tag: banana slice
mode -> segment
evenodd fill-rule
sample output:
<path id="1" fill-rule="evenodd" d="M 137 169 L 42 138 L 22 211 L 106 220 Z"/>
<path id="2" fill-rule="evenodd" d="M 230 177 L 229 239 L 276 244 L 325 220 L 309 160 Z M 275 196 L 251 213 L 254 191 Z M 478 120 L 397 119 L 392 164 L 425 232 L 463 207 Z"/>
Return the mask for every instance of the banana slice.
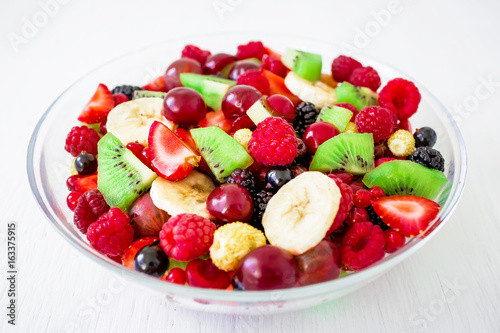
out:
<path id="1" fill-rule="evenodd" d="M 156 178 L 153 182 L 151 187 L 150 194 L 152 200 L 155 206 L 165 211 L 172 216 L 184 213 L 196 214 L 209 219 L 215 219 L 208 211 L 206 207 L 206 202 L 209 195 L 215 187 L 211 179 L 207 176 L 197 171 L 193 170 L 187 177 L 179 181 L 170 181 L 160 177 Z"/>
<path id="2" fill-rule="evenodd" d="M 148 136 L 151 125 L 155 120 L 164 123 L 170 129 L 174 131 L 177 125 L 163 117 L 162 113 L 163 103 L 163 99 L 159 98 L 140 98 L 120 104 L 110 111 L 108 115 L 106 125 L 107 131 L 115 135 L 119 140 L 125 144 L 132 142 L 137 142 L 145 146 L 148 146 Z"/>
<path id="3" fill-rule="evenodd" d="M 300 77 L 291 71 L 290 71 L 285 78 L 284 82 L 286 86 L 293 94 L 297 96 L 304 101 L 313 103 L 316 107 L 320 109 L 326 105 L 332 105 L 336 103 L 336 98 L 335 89 L 327 84 L 320 81 L 311 82 Z"/>
<path id="4" fill-rule="evenodd" d="M 285 249 L 296 255 L 302 254 L 317 245 L 324 237 L 333 222 L 339 208 L 341 193 L 336 183 L 332 179 L 320 172 L 310 171 L 301 174 L 284 185 L 271 199 L 267 205 L 262 221 L 266 236 L 271 244 Z"/>

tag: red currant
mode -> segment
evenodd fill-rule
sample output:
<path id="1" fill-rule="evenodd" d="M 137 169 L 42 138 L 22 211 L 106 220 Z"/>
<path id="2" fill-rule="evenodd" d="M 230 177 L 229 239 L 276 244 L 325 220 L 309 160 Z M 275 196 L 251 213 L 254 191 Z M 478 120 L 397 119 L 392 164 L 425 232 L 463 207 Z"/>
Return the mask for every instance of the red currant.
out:
<path id="1" fill-rule="evenodd" d="M 373 186 L 369 191 L 372 196 L 373 199 L 377 199 L 385 196 L 385 193 L 383 189 L 377 186 Z"/>
<path id="2" fill-rule="evenodd" d="M 372 194 L 367 190 L 363 189 L 359 189 L 355 194 L 354 192 L 353 198 L 354 206 L 358 207 L 359 208 L 365 208 L 371 204 L 372 196 Z"/>
<path id="3" fill-rule="evenodd" d="M 162 279 L 168 282 L 177 284 L 184 285 L 187 283 L 187 279 L 186 272 L 182 269 L 178 267 L 175 267 L 170 270 L 168 274 L 163 277 Z"/>
<path id="4" fill-rule="evenodd" d="M 400 233 L 392 229 L 389 229 L 384 232 L 385 244 L 386 252 L 388 253 L 392 253 L 399 249 L 400 248 L 405 244 L 405 237 Z"/>
<path id="5" fill-rule="evenodd" d="M 359 208 L 355 207 L 349 212 L 346 222 L 351 227 L 354 223 L 361 222 L 369 221 L 369 215 L 367 211 L 363 208 Z"/>
<path id="6" fill-rule="evenodd" d="M 67 197 L 67 204 L 68 208 L 72 211 L 75 209 L 78 203 L 78 200 L 83 193 L 84 192 L 75 191 L 73 191 L 69 193 Z"/>

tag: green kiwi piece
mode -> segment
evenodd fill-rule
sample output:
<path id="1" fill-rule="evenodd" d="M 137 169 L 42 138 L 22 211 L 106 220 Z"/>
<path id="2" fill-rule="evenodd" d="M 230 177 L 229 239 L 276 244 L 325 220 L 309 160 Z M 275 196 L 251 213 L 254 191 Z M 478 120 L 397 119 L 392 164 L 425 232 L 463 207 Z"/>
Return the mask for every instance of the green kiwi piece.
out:
<path id="1" fill-rule="evenodd" d="M 368 106 L 378 105 L 378 94 L 370 89 L 365 87 L 357 87 L 347 82 L 344 82 L 335 89 L 337 103 L 349 103 L 353 105 L 360 111 L 364 108 Z"/>
<path id="2" fill-rule="evenodd" d="M 359 134 L 347 133 L 342 133 L 324 142 L 319 146 L 308 170 L 313 171 L 330 172 L 336 170 L 344 171 L 356 175 L 365 174 L 374 168 L 374 146 L 373 135 L 370 133 Z"/>
<path id="3" fill-rule="evenodd" d="M 199 151 L 218 181 L 223 182 L 237 168 L 245 169 L 253 163 L 253 159 L 247 152 L 243 146 L 219 127 L 213 126 L 212 127 L 196 128 L 190 131 Z"/>
<path id="4" fill-rule="evenodd" d="M 199 92 L 203 98 L 207 106 L 211 107 L 214 110 L 219 110 L 221 106 L 222 100 L 228 89 L 235 85 L 237 81 L 222 78 L 214 76 L 191 73 L 180 73 L 180 79 L 183 86 L 191 88 Z"/>
<path id="5" fill-rule="evenodd" d="M 434 201 L 448 181 L 443 172 L 433 169 L 425 167 L 415 162 L 404 160 L 395 160 L 383 163 L 365 175 L 362 181 L 368 188 L 375 186 L 381 187 L 387 195 L 414 195 L 424 197 Z"/>
<path id="6" fill-rule="evenodd" d="M 320 80 L 321 76 L 322 64 L 322 60 L 321 55 L 316 54 L 292 49 L 287 49 L 282 57 L 282 63 L 300 77 L 312 82 Z"/>
<path id="7" fill-rule="evenodd" d="M 316 122 L 320 121 L 324 121 L 332 124 L 337 127 L 337 128 L 342 133 L 353 115 L 353 112 L 345 108 L 336 106 L 326 106 L 321 109 Z"/>
<path id="8" fill-rule="evenodd" d="M 161 98 L 163 99 L 166 95 L 166 93 L 162 92 L 155 91 L 141 90 L 135 90 L 133 94 L 133 99 L 148 98 Z"/>
<path id="9" fill-rule="evenodd" d="M 98 141 L 98 153 L 97 157 L 98 165 L 98 188 L 104 197 L 109 206 L 113 207 L 117 207 L 126 212 L 135 200 L 149 189 L 157 174 L 140 161 L 121 141 L 109 132 Z"/>

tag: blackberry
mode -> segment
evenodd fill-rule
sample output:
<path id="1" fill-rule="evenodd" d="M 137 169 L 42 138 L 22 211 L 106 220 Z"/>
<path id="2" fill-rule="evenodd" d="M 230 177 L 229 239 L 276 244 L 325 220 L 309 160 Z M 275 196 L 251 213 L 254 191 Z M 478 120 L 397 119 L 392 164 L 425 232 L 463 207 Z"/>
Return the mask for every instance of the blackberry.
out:
<path id="1" fill-rule="evenodd" d="M 255 177 L 251 171 L 244 169 L 235 169 L 228 178 L 227 177 L 226 183 L 233 183 L 238 184 L 244 187 L 253 195 L 257 191 L 257 187 L 256 186 L 257 182 Z"/>
<path id="2" fill-rule="evenodd" d="M 408 156 L 407 159 L 408 160 L 418 163 L 426 167 L 438 170 L 444 172 L 444 164 L 445 160 L 444 159 L 439 151 L 427 146 L 423 147 L 417 147 L 414 153 Z"/>
<path id="3" fill-rule="evenodd" d="M 316 119 L 320 111 L 313 104 L 309 102 L 303 102 L 296 107 L 296 114 L 294 122 L 293 127 L 300 137 L 302 136 L 308 126 L 316 121 Z"/>
<path id="4" fill-rule="evenodd" d="M 383 231 L 390 229 L 390 227 L 385 223 L 382 220 L 376 213 L 373 208 L 371 204 L 364 209 L 368 212 L 370 223 L 371 221 L 374 225 L 378 225 Z"/>
<path id="5" fill-rule="evenodd" d="M 253 195 L 254 205 L 254 209 L 252 222 L 250 224 L 260 230 L 263 230 L 262 223 L 262 218 L 268 203 L 274 194 L 275 193 L 265 190 L 261 190 Z"/>
<path id="6" fill-rule="evenodd" d="M 128 85 L 120 85 L 122 86 L 117 86 L 111 90 L 111 93 L 114 94 L 120 93 L 126 95 L 131 101 L 133 98 L 134 91 L 143 89 L 141 87 Z"/>

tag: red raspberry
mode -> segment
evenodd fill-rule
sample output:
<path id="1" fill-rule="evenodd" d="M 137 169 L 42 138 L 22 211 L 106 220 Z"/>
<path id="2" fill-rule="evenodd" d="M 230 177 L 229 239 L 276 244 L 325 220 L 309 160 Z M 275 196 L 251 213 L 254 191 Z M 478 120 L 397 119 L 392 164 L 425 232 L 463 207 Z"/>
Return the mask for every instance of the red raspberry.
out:
<path id="1" fill-rule="evenodd" d="M 332 76 L 335 81 L 340 82 L 347 81 L 354 69 L 362 67 L 362 64 L 357 61 L 353 58 L 341 55 L 334 59 L 331 68 L 332 72 Z"/>
<path id="2" fill-rule="evenodd" d="M 406 240 L 405 236 L 404 236 L 400 233 L 392 229 L 389 229 L 384 232 L 385 244 L 385 248 L 387 253 L 393 253 L 404 245 Z"/>
<path id="3" fill-rule="evenodd" d="M 354 122 L 355 120 L 356 115 L 360 112 L 359 111 L 356 107 L 349 103 L 337 103 L 334 105 L 345 108 L 353 112 L 353 116 L 351 117 L 350 122 Z"/>
<path id="4" fill-rule="evenodd" d="M 87 237 L 92 247 L 93 247 L 102 254 L 114 256 L 120 255 L 133 241 L 134 230 L 129 223 L 129 216 L 116 207 L 112 207 L 108 212 L 104 214 L 95 222 L 88 226 Z"/>
<path id="5" fill-rule="evenodd" d="M 252 41 L 247 44 L 238 46 L 236 56 L 237 59 L 240 60 L 251 58 L 256 58 L 260 60 L 262 60 L 263 55 L 267 53 L 268 53 L 261 41 Z"/>
<path id="6" fill-rule="evenodd" d="M 298 155 L 298 142 L 293 127 L 287 123 L 284 119 L 276 117 L 269 117 L 258 124 L 257 129 L 253 132 L 248 144 L 249 154 L 256 159 L 260 163 L 267 166 L 280 165 L 286 165 L 291 163 Z"/>
<path id="7" fill-rule="evenodd" d="M 395 112 L 399 120 L 404 120 L 410 117 L 417 111 L 421 98 L 418 88 L 410 81 L 405 80 L 401 78 L 397 78 L 388 82 L 386 86 L 384 86 L 379 95 L 379 105 Z"/>
<path id="8" fill-rule="evenodd" d="M 369 87 L 372 91 L 376 92 L 381 84 L 381 80 L 377 72 L 371 67 L 361 67 L 353 70 L 348 80 L 348 82 L 356 86 Z"/>
<path id="9" fill-rule="evenodd" d="M 193 45 L 186 45 L 182 51 L 181 57 L 184 58 L 188 58 L 193 59 L 197 61 L 203 66 L 206 61 L 206 59 L 211 55 L 211 51 L 203 50 Z"/>
<path id="10" fill-rule="evenodd" d="M 74 223 L 79 230 L 85 235 L 88 231 L 89 225 L 96 221 L 98 218 L 109 210 L 109 207 L 104 198 L 102 194 L 97 190 L 92 190 L 84 193 L 78 200 L 77 206 L 74 211 Z"/>
<path id="11" fill-rule="evenodd" d="M 98 154 L 97 148 L 97 143 L 100 138 L 99 134 L 93 129 L 86 126 L 79 126 L 81 127 L 74 126 L 68 134 L 66 139 L 65 146 L 65 150 L 75 157 L 83 151 L 91 153 L 95 156 Z"/>
<path id="12" fill-rule="evenodd" d="M 163 226 L 159 234 L 160 240 L 160 245 L 168 256 L 179 261 L 189 261 L 206 253 L 209 249 L 213 241 L 213 237 L 216 227 L 214 223 L 207 219 L 195 214 L 180 214 L 170 218 Z"/>
<path id="13" fill-rule="evenodd" d="M 268 70 L 277 75 L 283 78 L 285 78 L 288 73 L 290 70 L 285 66 L 283 64 L 279 58 L 275 56 L 271 55 L 265 54 L 262 59 L 262 61 L 261 68 L 264 69 Z"/>
<path id="14" fill-rule="evenodd" d="M 374 106 L 364 108 L 357 116 L 355 120 L 356 128 L 360 133 L 373 133 L 373 138 L 375 143 L 389 138 L 394 131 L 396 124 L 396 122 L 393 116 L 393 112 L 387 109 L 380 107 Z"/>
<path id="15" fill-rule="evenodd" d="M 264 95 L 270 95 L 270 85 L 269 81 L 265 75 L 259 70 L 252 69 L 246 71 L 238 77 L 237 82 L 238 85 L 247 85 L 255 87 L 258 90 Z"/>
<path id="16" fill-rule="evenodd" d="M 338 177 L 333 174 L 329 174 L 328 177 L 332 178 L 336 183 L 340 190 L 341 194 L 341 198 L 338 212 L 330 228 L 327 232 L 327 235 L 339 228 L 347 217 L 353 205 L 353 195 L 351 187 L 345 183 Z"/>
<path id="17" fill-rule="evenodd" d="M 358 270 L 366 267 L 383 258 L 385 254 L 385 239 L 381 228 L 375 224 L 375 226 L 370 222 L 358 222 L 353 225 L 346 234 L 342 241 L 340 249 L 341 255 L 341 260 L 344 267 L 350 270 Z"/>

